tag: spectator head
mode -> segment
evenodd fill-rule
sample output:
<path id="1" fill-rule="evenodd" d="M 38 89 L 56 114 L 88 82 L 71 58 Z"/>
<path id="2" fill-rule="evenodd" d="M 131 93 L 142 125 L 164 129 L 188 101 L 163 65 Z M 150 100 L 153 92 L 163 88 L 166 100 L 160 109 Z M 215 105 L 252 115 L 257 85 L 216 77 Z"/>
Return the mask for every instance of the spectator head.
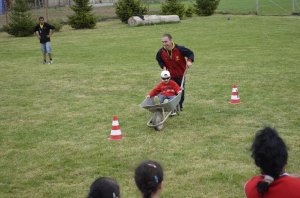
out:
<path id="1" fill-rule="evenodd" d="M 98 178 L 91 184 L 89 192 L 87 198 L 120 198 L 120 189 L 118 184 L 114 179 L 106 177 L 102 177 Z"/>
<path id="2" fill-rule="evenodd" d="M 257 188 L 258 192 L 262 195 L 266 193 L 270 184 L 283 173 L 285 165 L 287 164 L 288 156 L 287 147 L 282 138 L 278 134 L 274 128 L 266 127 L 257 132 L 255 138 L 251 147 L 252 155 L 253 160 L 254 159 L 255 163 L 261 170 L 262 175 L 264 175 L 264 180 L 257 184 Z"/>
<path id="3" fill-rule="evenodd" d="M 146 160 L 139 164 L 135 170 L 135 182 L 138 188 L 141 192 L 143 194 L 143 198 L 151 198 L 153 195 L 157 194 L 161 191 L 162 187 L 163 175 L 163 171 L 162 167 L 158 162 L 150 160 Z"/>

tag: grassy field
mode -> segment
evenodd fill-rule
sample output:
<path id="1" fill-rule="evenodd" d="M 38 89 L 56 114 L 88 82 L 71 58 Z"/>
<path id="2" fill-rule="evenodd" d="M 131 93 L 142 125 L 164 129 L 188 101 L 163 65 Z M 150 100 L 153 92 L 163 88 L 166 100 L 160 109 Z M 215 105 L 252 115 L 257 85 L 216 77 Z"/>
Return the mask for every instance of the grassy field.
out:
<path id="1" fill-rule="evenodd" d="M 135 198 L 140 197 L 133 180 L 133 170 L 140 161 L 146 159 L 153 159 L 161 162 L 165 171 L 165 182 L 161 198 L 185 197 L 190 198 L 243 198 L 243 186 L 249 177 L 259 173 L 251 159 L 249 149 L 253 136 L 257 130 L 266 125 L 270 125 L 277 128 L 289 147 L 289 163 L 287 167 L 288 172 L 299 173 L 300 159 L 299 135 L 300 105 L 300 64 L 299 53 L 300 39 L 299 35 L 300 17 L 278 17 L 232 16 L 230 21 L 225 16 L 218 15 L 209 17 L 193 17 L 178 24 L 156 25 L 131 28 L 115 20 L 98 23 L 95 30 L 73 30 L 65 25 L 61 32 L 53 34 L 52 42 L 54 61 L 54 65 L 43 65 L 37 37 L 15 38 L 0 32 L 0 156 L 0 193 L 2 198 L 19 197 L 29 198 L 36 197 L 85 197 L 92 181 L 99 176 L 111 176 L 119 181 L 123 198 Z M 145 96 L 159 81 L 160 70 L 155 60 L 155 54 L 161 46 L 160 37 L 163 32 L 170 32 L 178 44 L 182 44 L 195 51 L 195 62 L 187 77 L 186 89 L 187 93 L 184 112 L 168 120 L 163 131 L 157 132 L 145 125 L 151 113 L 139 107 Z M 113 115 L 118 116 L 124 139 L 120 141 L 111 141 L 107 139 L 110 133 Z M 231 87 L 235 82 L 238 86 L 242 104 L 236 105 L 227 104 L 231 94 Z"/>
<path id="2" fill-rule="evenodd" d="M 300 8 L 300 2 L 299 0 L 295 0 L 295 4 L 293 9 L 292 1 L 282 0 L 260 0 L 258 1 L 258 5 L 256 5 L 257 0 L 245 0 L 241 1 L 237 0 L 221 0 L 217 9 L 218 14 L 219 13 L 241 14 L 256 14 L 257 9 L 258 7 L 258 14 L 261 15 L 290 15 L 294 12 L 299 14 Z"/>

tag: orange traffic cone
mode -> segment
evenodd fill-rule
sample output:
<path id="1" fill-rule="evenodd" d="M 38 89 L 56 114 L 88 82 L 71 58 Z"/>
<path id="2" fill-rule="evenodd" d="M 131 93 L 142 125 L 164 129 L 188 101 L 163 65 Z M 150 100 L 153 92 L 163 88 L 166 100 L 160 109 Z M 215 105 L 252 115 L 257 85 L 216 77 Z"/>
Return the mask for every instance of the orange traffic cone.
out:
<path id="1" fill-rule="evenodd" d="M 114 115 L 112 123 L 112 127 L 111 132 L 109 139 L 110 140 L 121 140 L 123 136 L 122 135 L 118 120 L 118 117 L 115 115 Z"/>
<path id="2" fill-rule="evenodd" d="M 229 103 L 234 104 L 239 104 L 240 103 L 240 99 L 238 93 L 238 89 L 236 84 L 235 83 L 232 87 L 231 101 L 230 99 Z"/>

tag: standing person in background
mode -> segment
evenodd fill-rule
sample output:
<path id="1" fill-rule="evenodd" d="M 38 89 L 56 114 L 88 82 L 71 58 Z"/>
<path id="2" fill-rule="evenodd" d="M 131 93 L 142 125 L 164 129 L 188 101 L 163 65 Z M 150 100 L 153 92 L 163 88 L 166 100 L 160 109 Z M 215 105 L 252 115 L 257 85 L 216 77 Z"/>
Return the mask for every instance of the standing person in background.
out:
<path id="1" fill-rule="evenodd" d="M 52 64 L 53 62 L 51 52 L 52 52 L 50 38 L 52 35 L 55 28 L 55 27 L 49 24 L 44 21 L 44 17 L 40 16 L 42 17 L 39 17 L 39 24 L 36 25 L 34 30 L 35 34 L 40 41 L 41 49 L 43 56 L 43 64 L 46 64 L 47 62 L 47 53 L 49 57 L 49 61 L 48 64 Z"/>
<path id="2" fill-rule="evenodd" d="M 167 70 L 169 71 L 171 75 L 171 79 L 175 81 L 180 87 L 185 73 L 186 69 L 191 67 L 194 61 L 194 54 L 192 50 L 176 44 L 172 41 L 172 36 L 167 33 L 162 35 L 162 39 L 161 39 L 163 46 L 163 47 L 159 49 L 158 53 L 157 51 L 156 59 L 159 65 L 163 70 Z M 179 103 L 181 112 L 183 109 L 183 105 L 185 92 L 184 89 L 185 85 L 183 83 L 183 90 L 180 102 Z"/>
<path id="3" fill-rule="evenodd" d="M 260 168 L 261 175 L 253 177 L 246 183 L 244 188 L 245 192 L 247 198 L 300 198 L 300 178 L 294 177 L 285 172 L 285 167 L 287 164 L 288 156 L 287 147 L 282 138 L 278 135 L 276 130 L 269 127 L 267 127 L 257 132 L 253 143 L 251 148 L 252 152 L 252 156 L 254 160 L 256 165 Z"/>
<path id="4" fill-rule="evenodd" d="M 87 198 L 120 198 L 120 188 L 118 184 L 114 179 L 107 177 L 99 177 L 91 184 L 89 192 Z"/>
<path id="5" fill-rule="evenodd" d="M 163 175 L 163 171 L 162 167 L 158 162 L 151 160 L 146 160 L 139 164 L 135 170 L 135 175 L 134 177 L 136 185 L 142 194 L 144 198 L 158 198 L 160 193 L 162 189 Z"/>

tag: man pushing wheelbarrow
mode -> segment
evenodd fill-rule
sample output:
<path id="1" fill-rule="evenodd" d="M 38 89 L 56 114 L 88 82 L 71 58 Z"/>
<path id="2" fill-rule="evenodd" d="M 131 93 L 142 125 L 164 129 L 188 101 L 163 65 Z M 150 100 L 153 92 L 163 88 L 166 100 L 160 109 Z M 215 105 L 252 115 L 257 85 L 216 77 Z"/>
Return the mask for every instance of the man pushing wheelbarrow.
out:
<path id="1" fill-rule="evenodd" d="M 161 130 L 163 128 L 163 124 L 170 115 L 183 110 L 184 92 L 185 80 L 185 76 L 187 69 L 191 67 L 194 60 L 194 53 L 189 49 L 178 45 L 173 42 L 171 34 L 163 34 L 162 39 L 163 47 L 157 52 L 156 59 L 159 65 L 163 70 L 161 74 L 162 81 L 164 74 L 171 77 L 167 79 L 168 83 L 175 81 L 178 86 L 180 86 L 181 91 L 172 83 L 172 87 L 165 93 L 161 92 L 160 99 L 161 104 L 158 105 L 154 103 L 154 99 L 150 96 L 154 95 L 155 89 L 147 95 L 147 98 L 141 103 L 141 107 L 147 109 L 153 113 L 153 115 L 147 124 L 149 127 L 153 127 L 157 130 Z M 162 103 L 163 97 L 164 97 L 170 100 L 166 103 Z M 163 85 L 163 82 L 159 83 Z M 170 91 L 172 89 L 175 91 Z"/>
<path id="2" fill-rule="evenodd" d="M 180 110 L 179 103 L 182 93 L 182 87 L 179 87 L 175 81 L 171 80 L 170 79 L 170 72 L 165 70 L 161 72 L 161 82 L 148 93 L 145 100 L 141 103 L 141 107 L 147 109 L 154 114 L 152 116 L 150 119 L 147 124 L 150 127 L 154 127 L 154 129 L 160 131 L 163 127 L 164 123 L 170 115 L 175 115 L 180 112 L 178 111 Z M 156 97 L 154 96 L 158 96 L 159 100 L 159 103 L 155 102 L 154 98 Z"/>
<path id="3" fill-rule="evenodd" d="M 194 61 L 194 55 L 193 51 L 183 46 L 178 45 L 173 42 L 172 40 L 172 36 L 169 34 L 163 34 L 162 37 L 161 42 L 162 40 L 163 47 L 159 49 L 158 53 L 157 51 L 156 59 L 159 65 L 163 70 L 167 70 L 169 71 L 171 76 L 171 80 L 174 80 L 180 87 L 182 83 L 183 84 L 182 89 L 183 90 L 180 102 L 179 103 L 180 108 L 181 112 L 183 109 L 183 105 L 185 92 L 184 90 L 185 84 L 183 80 L 186 70 L 191 67 Z"/>

